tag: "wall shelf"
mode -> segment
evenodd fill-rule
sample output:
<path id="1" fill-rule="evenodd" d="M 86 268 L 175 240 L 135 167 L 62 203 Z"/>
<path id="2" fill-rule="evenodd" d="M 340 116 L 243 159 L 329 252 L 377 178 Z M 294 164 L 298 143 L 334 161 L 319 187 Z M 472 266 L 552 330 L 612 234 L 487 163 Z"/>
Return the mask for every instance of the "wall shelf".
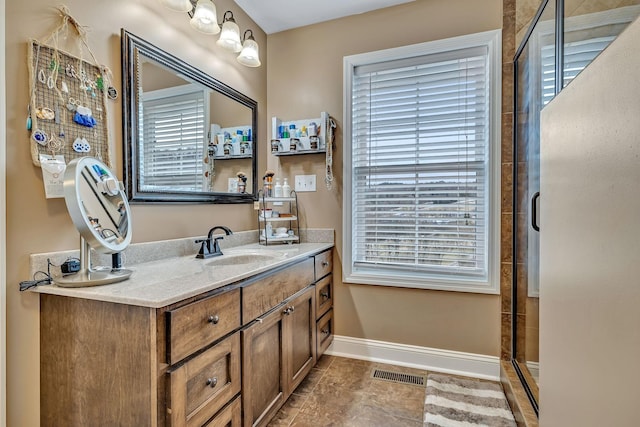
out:
<path id="1" fill-rule="evenodd" d="M 225 160 L 244 159 L 249 159 L 253 158 L 251 153 L 248 154 L 232 155 L 228 155 L 214 156 L 214 160 Z"/>
<path id="2" fill-rule="evenodd" d="M 272 117 L 272 134 L 268 149 L 274 156 L 287 156 L 326 153 L 327 140 L 329 121 L 329 114 L 326 112 L 321 112 L 320 117 L 309 119 L 305 119 L 284 121 L 277 117 Z M 312 148 L 312 141 L 314 137 L 308 135 L 312 123 L 315 123 L 317 131 L 317 147 Z M 301 132 L 304 127 L 305 132 L 299 135 L 297 133 L 288 137 L 283 137 L 282 131 L 286 130 L 288 132 L 292 124 L 296 130 Z M 291 149 L 291 139 L 298 139 L 295 149 Z M 273 150 L 273 141 L 277 141 L 277 151 Z"/>
<path id="3" fill-rule="evenodd" d="M 272 154 L 275 156 L 292 156 L 297 155 L 318 154 L 324 154 L 326 153 L 326 149 L 321 149 L 323 150 L 301 150 L 285 152 L 273 152 Z"/>

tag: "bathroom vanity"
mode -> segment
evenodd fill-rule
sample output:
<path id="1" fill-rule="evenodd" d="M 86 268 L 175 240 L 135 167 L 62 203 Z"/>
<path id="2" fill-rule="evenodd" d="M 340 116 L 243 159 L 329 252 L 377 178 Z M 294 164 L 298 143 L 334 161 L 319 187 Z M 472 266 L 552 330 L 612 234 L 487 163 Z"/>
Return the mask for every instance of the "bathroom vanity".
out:
<path id="1" fill-rule="evenodd" d="M 52 286 L 39 287 L 41 303 L 41 425 L 202 426 L 265 426 L 315 364 L 331 342 L 333 335 L 332 243 L 303 243 L 295 245 L 228 250 L 223 257 L 199 261 L 192 256 L 161 260 L 133 266 L 134 274 L 128 281 L 102 287 L 69 289 Z"/>

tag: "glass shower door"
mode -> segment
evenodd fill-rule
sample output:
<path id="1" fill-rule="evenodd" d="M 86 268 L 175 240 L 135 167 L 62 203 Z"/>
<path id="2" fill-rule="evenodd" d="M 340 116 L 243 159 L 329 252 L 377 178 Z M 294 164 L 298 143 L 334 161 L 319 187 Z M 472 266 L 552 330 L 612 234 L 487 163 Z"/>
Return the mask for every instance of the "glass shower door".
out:
<path id="1" fill-rule="evenodd" d="M 512 299 L 514 324 L 512 350 L 513 363 L 533 402 L 537 402 L 538 396 L 537 380 L 539 371 L 538 356 L 539 268 L 539 219 L 538 215 L 540 175 L 540 110 L 556 95 L 556 0 L 548 0 L 541 8 L 523 44 L 518 51 L 514 64 L 515 71 L 514 176 L 514 282 Z"/>

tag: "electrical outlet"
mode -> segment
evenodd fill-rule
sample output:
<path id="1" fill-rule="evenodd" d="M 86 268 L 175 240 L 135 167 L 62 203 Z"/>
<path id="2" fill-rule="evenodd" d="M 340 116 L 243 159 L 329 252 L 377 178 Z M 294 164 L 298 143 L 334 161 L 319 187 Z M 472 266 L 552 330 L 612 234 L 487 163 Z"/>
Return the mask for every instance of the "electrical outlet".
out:
<path id="1" fill-rule="evenodd" d="M 256 201 L 254 201 L 254 210 L 257 210 L 255 211 L 259 210 L 259 206 L 260 202 Z"/>
<path id="2" fill-rule="evenodd" d="M 316 192 L 316 174 L 312 175 L 295 175 L 295 192 Z"/>

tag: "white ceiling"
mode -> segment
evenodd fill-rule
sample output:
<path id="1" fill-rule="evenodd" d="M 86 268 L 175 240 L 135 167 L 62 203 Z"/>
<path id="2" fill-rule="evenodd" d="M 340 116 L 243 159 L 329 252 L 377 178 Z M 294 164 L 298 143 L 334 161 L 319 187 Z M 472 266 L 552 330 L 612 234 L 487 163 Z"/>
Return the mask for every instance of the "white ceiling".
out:
<path id="1" fill-rule="evenodd" d="M 387 7 L 410 2 L 415 0 L 233 0 L 268 34 L 275 33 L 289 29 L 317 23 Z"/>

